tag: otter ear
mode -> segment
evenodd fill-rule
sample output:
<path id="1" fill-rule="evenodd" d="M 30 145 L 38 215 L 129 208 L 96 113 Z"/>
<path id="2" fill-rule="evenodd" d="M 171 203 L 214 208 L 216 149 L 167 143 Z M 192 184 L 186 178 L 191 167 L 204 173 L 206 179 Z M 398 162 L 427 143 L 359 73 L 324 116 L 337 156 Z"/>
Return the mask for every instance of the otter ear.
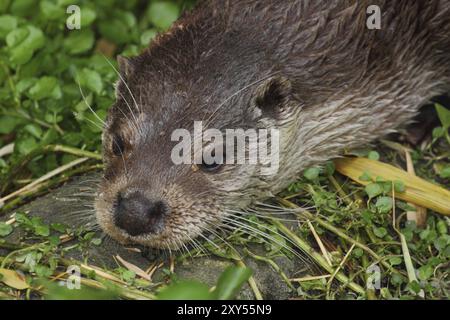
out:
<path id="1" fill-rule="evenodd" d="M 134 72 L 134 67 L 132 59 L 122 56 L 118 56 L 117 59 L 118 64 L 119 68 L 119 72 L 121 76 L 125 79 L 127 79 L 130 75 L 130 74 Z"/>
<path id="2" fill-rule="evenodd" d="M 292 89 L 291 82 L 286 78 L 282 76 L 275 76 L 264 81 L 256 90 L 254 94 L 253 101 L 254 106 L 261 110 L 262 115 L 277 118 L 283 113 L 287 110 L 289 103 L 292 93 Z"/>

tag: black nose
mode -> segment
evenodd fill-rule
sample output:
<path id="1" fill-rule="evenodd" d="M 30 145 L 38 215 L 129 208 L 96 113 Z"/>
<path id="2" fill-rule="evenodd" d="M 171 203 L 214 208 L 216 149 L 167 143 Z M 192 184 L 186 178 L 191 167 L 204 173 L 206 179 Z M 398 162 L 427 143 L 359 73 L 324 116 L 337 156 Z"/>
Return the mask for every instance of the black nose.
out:
<path id="1" fill-rule="evenodd" d="M 154 201 L 149 199 L 139 192 L 136 192 L 126 196 L 119 194 L 118 196 L 115 214 L 115 224 L 120 228 L 126 231 L 129 235 L 134 236 L 145 234 L 158 234 L 164 227 L 165 217 L 169 211 L 168 205 L 163 201 Z"/>

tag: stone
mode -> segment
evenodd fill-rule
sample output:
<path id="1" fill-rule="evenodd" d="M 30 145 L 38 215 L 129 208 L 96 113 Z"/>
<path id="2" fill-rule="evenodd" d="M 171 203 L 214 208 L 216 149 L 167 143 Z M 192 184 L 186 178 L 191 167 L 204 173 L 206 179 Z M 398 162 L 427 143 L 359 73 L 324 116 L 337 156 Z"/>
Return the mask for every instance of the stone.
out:
<path id="1" fill-rule="evenodd" d="M 95 183 L 99 178 L 98 174 L 79 177 L 46 195 L 34 200 L 13 212 L 25 212 L 30 216 L 39 216 L 47 223 L 63 223 L 71 227 L 86 226 L 94 226 L 93 196 L 95 191 Z M 131 250 L 132 246 L 124 246 L 105 236 L 100 246 L 91 245 L 87 250 L 87 255 L 77 250 L 70 251 L 69 257 L 79 260 L 87 257 L 90 265 L 111 269 L 118 266 L 113 256 L 118 255 L 125 260 L 145 270 L 150 266 L 156 263 L 164 262 L 167 269 L 168 265 L 168 254 L 157 250 L 141 250 L 141 253 Z M 190 257 L 175 265 L 174 271 L 178 278 L 201 281 L 212 287 L 216 282 L 223 270 L 233 262 L 211 254 L 207 256 L 192 258 Z M 278 273 L 268 263 L 246 257 L 243 262 L 253 270 L 254 279 L 264 298 L 271 299 L 287 299 L 293 295 L 290 289 Z M 297 259 L 292 260 L 284 257 L 276 258 L 277 265 L 287 274 L 298 276 L 298 271 L 304 268 L 303 263 Z M 255 299 L 254 294 L 247 283 L 242 289 L 238 297 L 240 299 Z M 167 275 L 159 269 L 153 276 L 153 281 L 164 281 Z M 264 253 L 263 245 L 251 247 L 252 252 L 259 254 Z M 15 231 L 7 240 L 12 241 L 17 240 L 20 235 Z M 4 220 L 9 218 L 10 214 L 0 218 Z M 0 249 L 0 255 L 4 254 Z M 97 231 L 100 235 L 102 231 Z"/>

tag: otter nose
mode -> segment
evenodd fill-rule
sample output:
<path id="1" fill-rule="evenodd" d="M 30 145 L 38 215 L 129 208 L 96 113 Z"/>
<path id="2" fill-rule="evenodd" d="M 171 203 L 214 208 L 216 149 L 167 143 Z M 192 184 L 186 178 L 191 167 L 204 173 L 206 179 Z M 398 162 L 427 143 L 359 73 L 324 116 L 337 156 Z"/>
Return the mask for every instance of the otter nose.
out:
<path id="1" fill-rule="evenodd" d="M 149 199 L 139 192 L 136 192 L 126 196 L 122 194 L 118 194 L 117 204 L 115 212 L 115 224 L 120 228 L 126 231 L 129 235 L 134 236 L 151 233 L 155 234 L 161 231 L 164 227 L 165 217 L 169 211 L 168 205 L 163 201 L 155 201 Z"/>

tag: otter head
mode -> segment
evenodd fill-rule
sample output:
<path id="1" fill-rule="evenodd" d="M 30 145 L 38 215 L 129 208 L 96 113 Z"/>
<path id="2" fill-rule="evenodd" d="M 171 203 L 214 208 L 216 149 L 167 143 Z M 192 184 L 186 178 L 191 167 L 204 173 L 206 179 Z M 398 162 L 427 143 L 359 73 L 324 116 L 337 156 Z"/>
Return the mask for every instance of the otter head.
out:
<path id="1" fill-rule="evenodd" d="M 269 182 L 278 176 L 277 168 L 267 174 L 260 173 L 268 163 L 242 161 L 238 164 L 237 157 L 231 164 L 225 136 L 222 141 L 204 138 L 200 142 L 201 150 L 190 149 L 179 152 L 181 137 L 173 132 L 189 133 L 187 146 L 196 145 L 195 126 L 201 120 L 202 132 L 212 127 L 225 134 L 225 129 L 239 129 L 241 133 L 248 134 L 250 129 L 256 130 L 257 149 L 262 144 L 267 144 L 267 154 L 271 154 L 271 144 L 289 145 L 288 137 L 294 125 L 291 120 L 294 105 L 289 81 L 276 72 L 257 74 L 257 69 L 244 75 L 235 72 L 224 77 L 218 64 L 193 77 L 192 71 L 165 65 L 167 59 L 150 59 L 147 51 L 138 57 L 131 59 L 119 58 L 120 78 L 116 88 L 116 101 L 109 111 L 103 136 L 103 151 L 105 171 L 95 204 L 98 223 L 107 234 L 123 243 L 135 243 L 158 248 L 178 248 L 206 232 L 211 232 L 235 210 L 239 210 L 255 200 L 269 196 L 275 187 Z M 205 152 L 213 156 L 217 150 L 222 150 L 222 161 L 205 161 Z M 271 129 L 282 129 L 280 141 L 271 140 Z M 245 148 L 244 157 L 248 158 L 252 147 L 247 143 L 232 149 Z M 182 154 L 193 161 L 177 163 L 173 156 Z M 267 135 L 262 139 L 257 129 L 267 129 Z"/>

